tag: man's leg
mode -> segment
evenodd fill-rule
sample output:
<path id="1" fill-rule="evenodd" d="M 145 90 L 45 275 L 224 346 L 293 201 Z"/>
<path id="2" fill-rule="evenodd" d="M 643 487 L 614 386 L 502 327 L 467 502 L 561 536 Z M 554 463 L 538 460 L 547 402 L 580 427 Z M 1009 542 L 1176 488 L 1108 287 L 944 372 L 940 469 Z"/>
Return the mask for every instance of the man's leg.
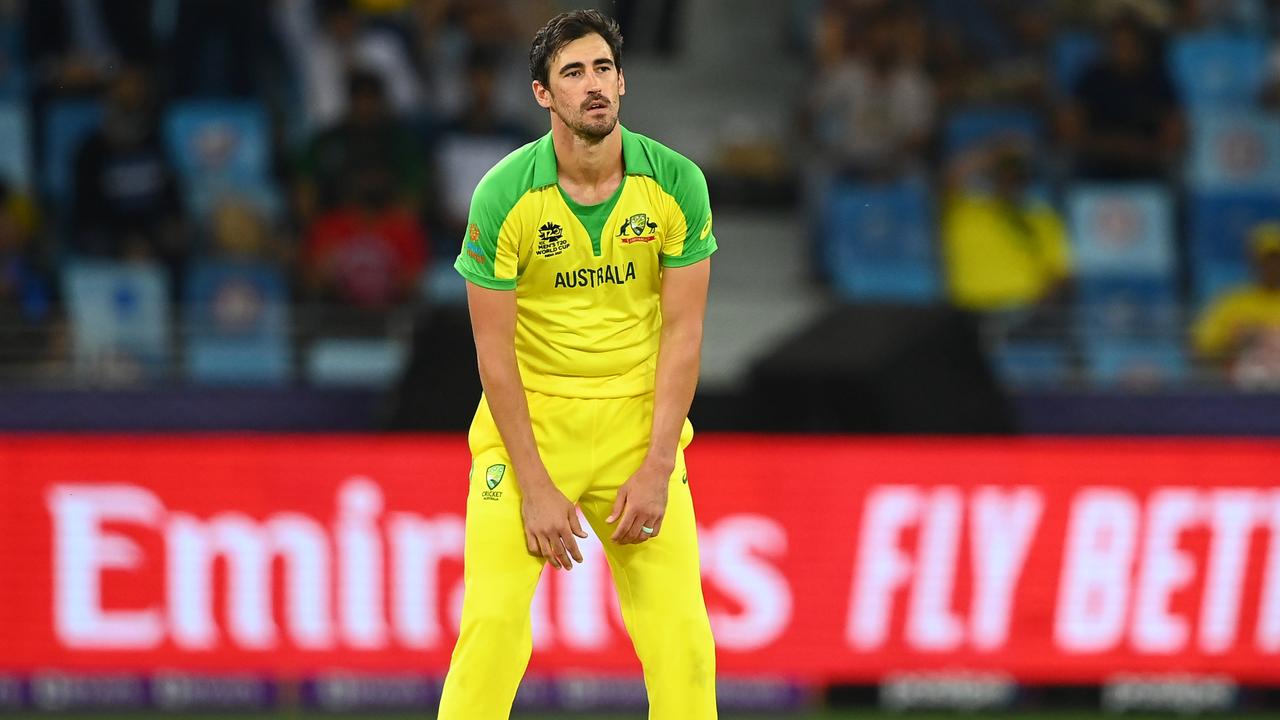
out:
<path id="1" fill-rule="evenodd" d="M 545 561 L 528 553 L 523 529 L 520 494 L 509 461 L 502 452 L 486 452 L 475 458 L 469 483 L 464 558 L 464 597 L 460 631 L 446 678 L 438 717 L 442 720 L 506 720 L 532 650 L 530 604 Z"/>
<path id="2" fill-rule="evenodd" d="M 624 622 L 642 664 L 649 698 L 651 720 L 713 720 L 716 716 L 714 643 L 702 591 L 694 511 L 681 449 L 669 486 L 668 504 L 661 530 L 657 538 L 633 545 L 618 545 L 608 540 L 616 526 L 605 522 L 616 496 L 617 488 L 639 464 L 644 452 L 626 452 L 597 470 L 602 480 L 580 499 L 580 507 L 603 545 L 617 588 Z"/>

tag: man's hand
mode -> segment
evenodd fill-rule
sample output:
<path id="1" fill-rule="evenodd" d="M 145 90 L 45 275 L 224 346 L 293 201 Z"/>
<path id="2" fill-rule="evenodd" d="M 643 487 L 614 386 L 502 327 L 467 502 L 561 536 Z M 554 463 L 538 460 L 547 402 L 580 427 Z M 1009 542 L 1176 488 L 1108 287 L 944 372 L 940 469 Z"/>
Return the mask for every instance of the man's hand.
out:
<path id="1" fill-rule="evenodd" d="M 610 538 L 619 545 L 640 543 L 655 537 L 660 533 L 668 497 L 668 485 L 673 468 L 665 467 L 653 462 L 645 462 L 620 488 L 607 522 L 612 523 L 617 519 L 619 524 Z"/>
<path id="2" fill-rule="evenodd" d="M 522 515 L 528 549 L 531 554 L 543 557 L 555 568 L 571 570 L 572 561 L 583 562 L 583 558 L 574 536 L 588 538 L 587 534 L 581 527 L 575 507 L 548 479 L 543 482 L 520 486 L 523 494 Z"/>

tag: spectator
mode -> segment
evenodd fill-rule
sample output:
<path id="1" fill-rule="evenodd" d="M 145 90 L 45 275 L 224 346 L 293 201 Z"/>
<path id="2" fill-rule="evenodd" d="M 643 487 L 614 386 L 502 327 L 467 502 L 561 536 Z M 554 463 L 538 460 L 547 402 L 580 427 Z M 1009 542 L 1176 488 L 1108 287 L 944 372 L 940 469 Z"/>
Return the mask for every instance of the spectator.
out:
<path id="1" fill-rule="evenodd" d="M 7 376 L 43 359 L 47 345 L 53 298 L 53 286 L 48 269 L 47 260 L 36 245 L 37 220 L 34 203 L 0 181 L 0 375 Z"/>
<path id="2" fill-rule="evenodd" d="M 359 71 L 377 76 L 386 90 L 391 104 L 398 115 L 417 113 L 422 107 L 421 81 L 413 66 L 411 56 L 401 37 L 389 30 L 365 23 L 349 0 L 277 0 L 276 19 L 295 73 L 302 85 L 306 127 L 312 132 L 331 126 L 347 113 L 348 94 L 343 84 L 353 71 Z"/>
<path id="3" fill-rule="evenodd" d="M 24 34 L 28 62 L 38 86 L 49 92 L 58 93 L 95 90 L 101 87 L 121 64 L 148 66 L 155 57 L 154 26 L 155 4 L 152 0 L 36 0 L 26 3 L 26 28 Z"/>
<path id="4" fill-rule="evenodd" d="M 275 80 L 280 59 L 273 51 L 269 6 L 261 0 L 183 0 L 174 4 L 175 28 L 169 42 L 173 93 L 179 96 L 203 97 L 210 96 L 246 98 L 265 95 L 268 81 Z"/>
<path id="5" fill-rule="evenodd" d="M 1044 1 L 1006 0 L 934 0 L 929 6 L 937 33 L 932 48 L 934 76 L 939 88 L 939 95 L 946 105 L 970 103 L 1010 103 L 1039 108 L 1043 107 L 1047 86 L 1045 62 L 1050 36 L 1051 20 Z"/>
<path id="6" fill-rule="evenodd" d="M 456 252 L 456 239 L 462 236 L 469 212 L 472 192 L 487 170 L 512 151 L 533 139 L 533 134 L 517 120 L 507 117 L 496 104 L 497 58 L 488 48 L 478 47 L 472 50 L 466 73 L 466 86 L 470 93 L 464 111 L 443 126 L 435 143 L 435 174 L 439 178 L 441 230 L 440 236 L 450 247 L 440 248 L 441 252 Z"/>
<path id="7" fill-rule="evenodd" d="M 182 254 L 181 211 L 174 170 L 162 142 L 150 79 L 140 68 L 121 70 L 108 89 L 102 126 L 86 138 L 76 154 L 75 164 L 74 225 L 70 249 L 79 254 L 115 258 L 154 258 L 173 265 L 180 263 Z"/>
<path id="8" fill-rule="evenodd" d="M 308 299 L 377 314 L 385 313 L 414 296 L 426 265 L 427 239 L 418 217 L 394 203 L 394 179 L 386 166 L 368 165 L 355 170 L 348 188 L 351 193 L 342 207 L 320 216 L 308 233 L 303 251 L 303 285 Z"/>
<path id="9" fill-rule="evenodd" d="M 408 127 L 392 114 L 379 76 L 366 71 L 356 71 L 349 76 L 350 112 L 343 121 L 322 133 L 312 141 L 303 159 L 295 196 L 300 223 L 304 228 L 320 212 L 335 209 L 353 194 L 346 186 L 370 167 L 389 179 L 389 202 L 414 213 L 420 205 L 425 185 L 424 152 Z"/>
<path id="10" fill-rule="evenodd" d="M 452 117 L 465 112 L 469 90 L 465 85 L 470 58 L 477 50 L 503 59 L 498 65 L 498 87 L 502 90 L 495 96 L 505 112 L 528 112 L 529 74 L 523 56 L 517 57 L 510 51 L 527 43 L 527 39 L 555 12 L 546 0 L 419 0 L 416 25 L 418 42 L 432 89 L 433 110 L 443 116 Z"/>
<path id="11" fill-rule="evenodd" d="M 836 175 L 866 180 L 889 181 L 921 169 L 923 149 L 933 129 L 934 115 L 933 89 L 919 62 L 901 49 L 900 38 L 913 28 L 894 10 L 883 8 L 869 11 L 861 37 L 846 45 L 843 56 L 830 68 L 821 72 L 811 104 L 810 127 L 815 136 L 819 156 L 833 162 Z"/>
<path id="12" fill-rule="evenodd" d="M 1226 369 L 1235 384 L 1248 387 L 1280 389 L 1280 223 L 1268 222 L 1256 226 L 1250 233 L 1251 264 L 1255 279 L 1252 283 L 1227 292 L 1212 300 L 1194 326 L 1195 348 L 1201 357 Z"/>
<path id="13" fill-rule="evenodd" d="M 950 171 L 942 225 L 942 239 L 951 301 L 958 306 L 975 311 L 1039 311 L 1045 316 L 1064 301 L 1070 272 L 1069 246 L 1063 220 L 1048 203 L 1031 195 L 1028 151 L 1017 144 L 1003 143 L 973 150 L 956 158 Z"/>
<path id="14" fill-rule="evenodd" d="M 244 198 L 228 196 L 221 199 L 213 211 L 209 229 L 210 246 L 214 256 L 227 260 L 249 262 L 263 262 L 271 264 L 282 264 L 288 260 L 287 248 L 274 233 L 262 210 Z"/>
<path id="15" fill-rule="evenodd" d="M 1184 132 L 1178 99 L 1164 60 L 1164 53 L 1158 36 L 1132 12 L 1115 16 L 1109 25 L 1104 57 L 1083 72 L 1072 93 L 1072 100 L 1060 115 L 1060 132 L 1073 157 L 1074 173 L 1077 177 L 1100 180 L 1143 180 L 1168 178 L 1180 156 Z"/>

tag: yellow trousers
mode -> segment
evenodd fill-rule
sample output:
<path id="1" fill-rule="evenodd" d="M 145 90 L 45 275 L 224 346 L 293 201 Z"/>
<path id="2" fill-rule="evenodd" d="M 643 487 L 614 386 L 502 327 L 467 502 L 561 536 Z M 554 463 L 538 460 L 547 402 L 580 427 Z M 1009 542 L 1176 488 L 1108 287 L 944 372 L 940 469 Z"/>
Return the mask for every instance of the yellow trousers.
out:
<path id="1" fill-rule="evenodd" d="M 701 587 L 695 517 L 682 453 L 694 434 L 687 420 L 682 432 L 661 532 L 654 539 L 632 545 L 616 545 L 608 539 L 616 526 L 605 523 L 621 485 L 638 469 L 647 451 L 653 407 L 653 395 L 611 399 L 575 399 L 527 393 L 535 441 L 552 479 L 569 500 L 576 503 L 600 539 L 617 589 L 624 623 L 642 665 L 652 720 L 708 720 L 716 718 L 714 645 Z M 486 402 L 482 399 L 468 437 L 473 460 L 469 481 L 464 562 L 464 600 L 459 637 L 452 656 L 438 716 L 441 720 L 501 720 L 509 717 L 512 703 L 532 651 L 530 606 L 545 560 L 528 552 L 524 533 L 519 485 Z"/>

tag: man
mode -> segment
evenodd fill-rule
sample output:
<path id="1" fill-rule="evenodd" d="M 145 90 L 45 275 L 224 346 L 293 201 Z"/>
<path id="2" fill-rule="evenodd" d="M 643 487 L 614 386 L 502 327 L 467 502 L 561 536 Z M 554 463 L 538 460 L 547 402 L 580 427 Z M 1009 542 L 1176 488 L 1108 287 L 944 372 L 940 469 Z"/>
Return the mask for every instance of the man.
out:
<path id="1" fill-rule="evenodd" d="M 468 435 L 472 456 L 465 551 L 465 595 L 460 633 L 443 693 L 439 718 L 447 720 L 506 718 L 531 652 L 530 603 L 544 563 L 566 571 L 582 559 L 576 503 L 601 539 L 619 594 L 623 618 L 643 667 L 652 719 L 699 720 L 716 717 L 713 642 L 701 589 L 694 513 L 682 454 L 693 434 L 686 417 L 696 384 L 710 263 L 715 247 L 705 180 L 693 162 L 617 124 L 625 84 L 619 61 L 622 39 L 616 23 L 595 11 L 577 11 L 553 17 L 535 36 L 529 57 L 535 100 L 549 111 L 551 133 L 509 155 L 487 174 L 475 191 L 463 247 L 455 266 L 465 278 L 484 395 Z"/>
<path id="2" fill-rule="evenodd" d="M 1255 281 L 1228 291 L 1213 299 L 1198 320 L 1194 329 L 1195 348 L 1202 358 L 1225 367 L 1235 384 L 1256 389 L 1280 387 L 1280 222 L 1264 222 L 1250 231 L 1251 258 Z"/>
<path id="3" fill-rule="evenodd" d="M 950 297 L 955 305 L 976 312 L 1051 310 L 1064 301 L 1070 274 L 1070 247 L 1064 223 L 1051 205 L 1030 195 L 1031 176 L 1029 150 L 1019 141 L 999 140 L 961 154 L 950 164 L 941 233 Z"/>

